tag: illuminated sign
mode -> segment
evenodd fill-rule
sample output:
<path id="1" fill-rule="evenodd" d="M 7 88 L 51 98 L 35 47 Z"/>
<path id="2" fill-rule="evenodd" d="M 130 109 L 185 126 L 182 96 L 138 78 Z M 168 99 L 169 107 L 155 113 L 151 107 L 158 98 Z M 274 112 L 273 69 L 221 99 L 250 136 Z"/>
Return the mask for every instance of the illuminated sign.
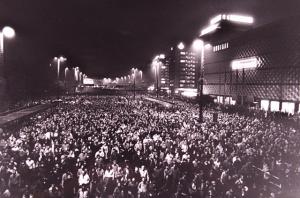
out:
<path id="1" fill-rule="evenodd" d="M 227 20 L 241 23 L 245 23 L 252 24 L 254 21 L 253 17 L 248 16 L 236 15 L 227 15 L 226 18 Z"/>
<path id="2" fill-rule="evenodd" d="M 214 31 L 218 28 L 219 28 L 220 21 L 224 20 L 233 22 L 238 23 L 247 24 L 251 24 L 254 22 L 254 18 L 250 16 L 239 15 L 235 14 L 220 14 L 214 17 L 210 20 L 210 25 L 207 27 L 203 29 L 202 29 L 200 37 L 201 36 L 210 33 Z"/>
<path id="3" fill-rule="evenodd" d="M 94 84 L 94 80 L 90 78 L 84 78 L 83 80 L 83 84 Z"/>
<path id="4" fill-rule="evenodd" d="M 220 14 L 214 17 L 210 20 L 210 24 L 214 24 L 220 21 L 221 21 L 222 17 L 222 15 Z"/>
<path id="5" fill-rule="evenodd" d="M 232 70 L 247 69 L 252 68 L 256 68 L 258 65 L 259 61 L 258 61 L 257 57 L 253 57 L 249 58 L 236 60 L 233 60 L 231 64 Z"/>
<path id="6" fill-rule="evenodd" d="M 209 33 L 215 31 L 218 27 L 219 29 L 219 24 L 215 24 L 211 25 L 205 28 L 201 31 L 201 36 Z"/>
<path id="7" fill-rule="evenodd" d="M 253 17 L 249 16 L 240 15 L 234 14 L 227 14 L 229 15 L 224 14 L 220 14 L 216 16 L 211 19 L 210 22 L 211 25 L 214 24 L 218 23 L 219 21 L 224 20 L 235 22 L 242 23 L 252 24 L 254 21 Z"/>

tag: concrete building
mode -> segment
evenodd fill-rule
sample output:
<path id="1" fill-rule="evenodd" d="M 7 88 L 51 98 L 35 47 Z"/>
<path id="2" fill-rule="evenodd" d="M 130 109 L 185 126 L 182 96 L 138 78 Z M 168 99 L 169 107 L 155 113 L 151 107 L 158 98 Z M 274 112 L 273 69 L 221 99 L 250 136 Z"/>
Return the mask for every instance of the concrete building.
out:
<path id="1" fill-rule="evenodd" d="M 168 65 L 168 69 L 164 69 L 168 72 L 169 78 L 168 77 L 169 85 L 169 89 L 174 93 L 182 92 L 193 89 L 192 90 L 196 93 L 197 85 L 196 78 L 197 80 L 197 73 L 198 59 L 195 52 L 185 48 L 184 44 L 180 43 L 177 47 L 172 47 L 166 57 L 166 68 Z M 162 73 L 162 78 L 167 75 Z"/>
<path id="2" fill-rule="evenodd" d="M 165 58 L 161 60 L 160 72 L 159 71 L 160 77 L 160 85 L 161 89 L 165 90 L 169 90 L 170 86 L 170 71 L 169 73 L 170 65 L 170 56 L 166 56 Z"/>
<path id="3" fill-rule="evenodd" d="M 216 97 L 218 102 L 230 104 L 228 103 L 248 104 L 255 105 L 259 108 L 266 110 L 293 113 L 299 111 L 300 89 L 300 28 L 299 24 L 300 16 L 291 17 L 255 28 L 251 27 L 251 18 L 244 18 L 248 23 L 240 22 L 228 19 L 230 15 L 219 15 L 210 22 L 210 26 L 203 30 L 200 37 L 206 42 L 213 46 L 209 49 L 205 49 L 204 62 L 204 94 L 208 94 Z"/>

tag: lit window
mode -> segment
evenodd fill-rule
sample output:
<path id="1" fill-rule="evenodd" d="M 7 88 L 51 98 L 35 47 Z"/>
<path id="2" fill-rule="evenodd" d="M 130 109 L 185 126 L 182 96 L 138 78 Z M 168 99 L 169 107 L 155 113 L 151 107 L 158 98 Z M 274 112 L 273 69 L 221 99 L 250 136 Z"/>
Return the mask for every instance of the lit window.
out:
<path id="1" fill-rule="evenodd" d="M 293 114 L 294 114 L 295 108 L 295 103 L 289 102 L 282 102 L 282 107 L 281 111 L 286 113 Z"/>
<path id="2" fill-rule="evenodd" d="M 261 100 L 261 109 L 265 111 L 268 111 L 269 107 L 269 100 Z"/>
<path id="3" fill-rule="evenodd" d="M 279 111 L 279 107 L 280 105 L 279 101 L 271 101 L 270 110 L 275 112 L 278 111 Z"/>
<path id="4" fill-rule="evenodd" d="M 219 45 L 213 46 L 213 50 L 214 52 L 222 50 L 227 49 L 229 45 L 227 44 L 229 43 L 224 43 Z"/>

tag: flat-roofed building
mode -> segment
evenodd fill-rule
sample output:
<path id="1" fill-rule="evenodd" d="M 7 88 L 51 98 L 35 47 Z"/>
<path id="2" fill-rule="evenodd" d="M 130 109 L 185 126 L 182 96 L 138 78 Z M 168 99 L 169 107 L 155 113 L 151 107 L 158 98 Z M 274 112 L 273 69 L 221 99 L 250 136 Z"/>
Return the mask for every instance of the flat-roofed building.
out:
<path id="1" fill-rule="evenodd" d="M 205 49 L 204 64 L 204 94 L 216 96 L 218 102 L 224 103 L 255 104 L 263 110 L 280 111 L 291 113 L 299 111 L 300 89 L 300 28 L 299 24 L 300 16 L 296 16 L 281 20 L 256 28 L 252 28 L 251 23 L 246 23 L 228 20 L 225 16 L 221 15 L 210 22 L 210 26 L 205 28 L 200 37 L 206 42 L 213 46 L 209 49 Z M 253 21 L 249 17 L 248 21 Z"/>

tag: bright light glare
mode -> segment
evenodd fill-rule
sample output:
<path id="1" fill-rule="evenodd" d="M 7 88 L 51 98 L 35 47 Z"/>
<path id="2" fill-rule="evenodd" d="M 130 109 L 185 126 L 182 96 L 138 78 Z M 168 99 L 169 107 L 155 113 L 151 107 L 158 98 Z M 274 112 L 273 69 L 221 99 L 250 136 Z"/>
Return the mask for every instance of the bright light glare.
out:
<path id="1" fill-rule="evenodd" d="M 244 23 L 252 24 L 254 21 L 253 17 L 249 16 L 246 16 L 234 14 L 225 15 L 227 14 L 220 14 L 216 16 L 211 19 L 210 22 L 211 25 L 215 24 L 222 20 L 226 20 L 235 22 Z"/>
<path id="2" fill-rule="evenodd" d="M 194 41 L 193 44 L 193 49 L 198 51 L 202 49 L 203 45 L 203 41 L 199 39 L 198 39 Z"/>
<path id="3" fill-rule="evenodd" d="M 148 87 L 148 91 L 153 91 L 154 89 L 154 85 L 152 85 Z"/>
<path id="4" fill-rule="evenodd" d="M 249 16 L 235 15 L 227 15 L 226 19 L 227 17 L 227 21 L 228 20 L 236 22 L 245 23 L 252 24 L 254 21 L 253 17 Z"/>
<path id="5" fill-rule="evenodd" d="M 274 112 L 279 111 L 280 103 L 279 101 L 271 101 L 270 104 L 270 109 L 272 112 L 276 111 Z"/>
<path id="6" fill-rule="evenodd" d="M 222 15 L 220 14 L 214 17 L 210 20 L 210 24 L 214 24 L 220 21 L 221 19 L 222 21 Z"/>
<path id="7" fill-rule="evenodd" d="M 258 65 L 258 59 L 255 57 L 251 57 L 253 58 L 249 58 L 237 60 L 232 61 L 231 66 L 233 71 L 234 70 L 245 69 L 252 68 L 256 68 Z"/>
<path id="8" fill-rule="evenodd" d="M 282 107 L 281 111 L 286 113 L 293 114 L 294 114 L 295 110 L 295 103 L 289 102 L 282 102 Z"/>
<path id="9" fill-rule="evenodd" d="M 60 59 L 60 61 L 65 61 L 67 59 L 62 56 L 58 59 Z"/>
<path id="10" fill-rule="evenodd" d="M 179 48 L 177 49 L 183 50 L 185 47 L 183 43 L 181 42 L 180 42 L 177 47 Z"/>
<path id="11" fill-rule="evenodd" d="M 14 29 L 8 26 L 5 26 L 3 29 L 3 33 L 5 36 L 5 37 L 9 38 L 13 38 L 15 36 L 15 32 Z"/>
<path id="12" fill-rule="evenodd" d="M 197 96 L 197 92 L 191 91 L 186 91 L 182 92 L 182 95 L 188 97 L 196 97 Z"/>
<path id="13" fill-rule="evenodd" d="M 212 45 L 208 43 L 209 44 L 205 44 L 204 48 L 205 46 L 205 49 L 209 49 L 212 48 Z"/>
<path id="14" fill-rule="evenodd" d="M 83 84 L 94 84 L 94 80 L 90 78 L 84 78 L 83 80 Z"/>
<path id="15" fill-rule="evenodd" d="M 165 59 L 165 55 L 164 54 L 160 54 L 159 57 L 161 59 Z"/>
<path id="16" fill-rule="evenodd" d="M 215 24 L 211 25 L 205 28 L 201 31 L 201 36 L 209 33 L 215 31 L 218 27 L 219 29 L 219 24 Z"/>
<path id="17" fill-rule="evenodd" d="M 261 110 L 268 111 L 269 107 L 269 100 L 261 100 L 261 104 L 260 107 L 261 105 Z"/>

